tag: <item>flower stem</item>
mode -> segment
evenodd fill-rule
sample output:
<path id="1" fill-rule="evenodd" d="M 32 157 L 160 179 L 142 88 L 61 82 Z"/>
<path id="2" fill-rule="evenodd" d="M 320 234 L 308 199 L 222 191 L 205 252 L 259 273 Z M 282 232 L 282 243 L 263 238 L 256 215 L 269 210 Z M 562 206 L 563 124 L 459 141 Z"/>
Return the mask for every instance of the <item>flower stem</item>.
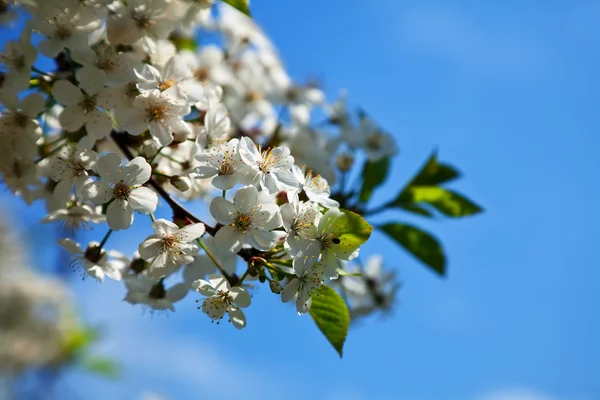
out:
<path id="1" fill-rule="evenodd" d="M 222 197 L 225 198 L 226 198 L 226 194 L 227 190 L 223 190 L 222 193 Z"/>
<path id="2" fill-rule="evenodd" d="M 99 247 L 102 249 L 105 244 L 113 231 L 114 230 L 110 229 L 108 231 L 100 243 Z"/>
<path id="3" fill-rule="evenodd" d="M 155 159 L 161 152 L 165 147 L 166 146 L 163 146 L 158 149 L 156 154 L 148 161 L 149 164 L 153 164 L 152 163 Z"/>
<path id="4" fill-rule="evenodd" d="M 237 286 L 241 286 L 244 280 L 247 276 L 249 272 L 249 268 L 247 268 L 243 275 L 239 278 L 239 280 L 236 285 Z"/>
<path id="5" fill-rule="evenodd" d="M 66 143 L 61 143 L 60 145 L 51 151 L 37 159 L 34 163 L 37 164 L 43 160 L 59 152 L 65 144 Z M 65 138 L 61 138 L 61 140 L 68 140 Z M 54 141 L 53 144 L 55 143 Z"/>
<path id="6" fill-rule="evenodd" d="M 153 221 L 151 222 L 155 222 L 155 218 L 153 214 L 154 213 L 150 213 L 149 215 L 151 220 Z"/>
<path id="7" fill-rule="evenodd" d="M 227 279 L 228 281 L 231 280 L 229 275 L 222 267 L 216 258 L 203 242 L 199 239 L 195 239 L 198 243 L 206 253 L 220 271 Z"/>

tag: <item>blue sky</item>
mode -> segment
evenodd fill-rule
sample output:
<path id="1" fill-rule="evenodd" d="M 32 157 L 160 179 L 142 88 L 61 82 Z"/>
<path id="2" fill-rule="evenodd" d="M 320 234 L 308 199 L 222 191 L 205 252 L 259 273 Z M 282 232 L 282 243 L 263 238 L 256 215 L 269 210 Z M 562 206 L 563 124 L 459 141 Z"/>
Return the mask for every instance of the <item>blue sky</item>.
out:
<path id="1" fill-rule="evenodd" d="M 390 317 L 374 317 L 351 328 L 342 361 L 330 348 L 308 317 L 299 317 L 266 290 L 258 291 L 248 312 L 248 327 L 240 333 L 228 325 L 216 326 L 194 308 L 193 296 L 186 298 L 172 315 L 149 315 L 121 301 L 123 290 L 120 284 L 72 280 L 87 321 L 107 328 L 103 350 L 121 360 L 125 368 L 121 381 L 112 383 L 73 372 L 59 385 L 64 394 L 75 393 L 86 399 L 131 399 L 151 390 L 174 399 L 203 398 L 288 399 L 501 400 L 600 400 L 598 375 L 600 326 L 595 308 L 600 302 L 600 255 L 592 248 L 600 235 L 597 175 L 600 166 L 597 110 L 600 95 L 598 26 L 600 3 L 591 1 L 523 1 L 487 2 L 307 0 L 298 2 L 255 0 L 252 13 L 274 39 L 293 77 L 298 79 L 321 78 L 331 99 L 340 88 L 348 88 L 353 103 L 359 104 L 397 138 L 402 153 L 393 164 L 393 177 L 375 198 L 381 200 L 392 195 L 437 147 L 441 159 L 455 164 L 466 177 L 453 186 L 485 206 L 487 213 L 472 219 L 426 221 L 395 212 L 377 219 L 417 222 L 442 239 L 450 262 L 447 279 L 440 279 L 377 233 L 361 252 L 366 255 L 382 250 L 390 268 L 397 268 L 403 283 L 398 306 Z M 149 226 L 142 225 L 139 231 L 120 235 L 131 242 L 119 248 L 130 252 Z M 46 226 L 34 236 L 35 244 L 55 231 Z M 3 197 L 3 204 L 23 212 L 26 208 Z M 36 257 L 56 257 L 49 249 Z"/>

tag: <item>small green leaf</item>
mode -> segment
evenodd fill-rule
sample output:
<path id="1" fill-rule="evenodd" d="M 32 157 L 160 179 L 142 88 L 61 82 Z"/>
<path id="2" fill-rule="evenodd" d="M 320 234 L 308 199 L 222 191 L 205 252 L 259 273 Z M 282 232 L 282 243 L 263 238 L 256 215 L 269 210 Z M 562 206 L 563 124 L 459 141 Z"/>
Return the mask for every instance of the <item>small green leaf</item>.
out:
<path id="1" fill-rule="evenodd" d="M 363 274 L 359 272 L 349 272 L 345 270 L 341 269 L 336 270 L 338 271 L 339 276 L 346 276 L 359 277 L 363 276 Z"/>
<path id="2" fill-rule="evenodd" d="M 249 0 L 222 0 L 226 3 L 230 5 L 238 10 L 248 16 L 252 16 L 250 15 L 249 6 Z"/>
<path id="3" fill-rule="evenodd" d="M 333 225 L 332 233 L 334 234 L 339 243 L 334 243 L 331 247 L 337 255 L 349 255 L 355 251 L 364 243 L 369 239 L 373 228 L 363 217 L 356 213 L 346 210 L 339 210 L 343 214 L 332 221 Z M 329 211 L 322 218 L 328 218 Z"/>
<path id="4" fill-rule="evenodd" d="M 394 205 L 406 211 L 423 216 L 428 217 L 432 217 L 433 215 L 430 211 L 423 207 L 419 205 L 406 203 L 407 204 L 401 203 L 395 203 Z"/>
<path id="5" fill-rule="evenodd" d="M 430 267 L 437 273 L 443 276 L 445 273 L 446 259 L 442 248 L 437 239 L 428 233 L 417 228 L 411 225 L 399 223 L 389 223 L 378 227 L 417 258 Z"/>
<path id="6" fill-rule="evenodd" d="M 169 39 L 177 49 L 178 50 L 186 50 L 195 51 L 197 48 L 197 43 L 195 39 L 190 37 L 186 37 L 181 35 L 172 35 Z"/>
<path id="7" fill-rule="evenodd" d="M 375 161 L 368 161 L 364 164 L 362 176 L 363 181 L 359 199 L 362 202 L 367 202 L 370 198 L 375 188 L 383 183 L 388 175 L 390 162 L 389 158 L 388 157 Z"/>
<path id="8" fill-rule="evenodd" d="M 350 314 L 346 304 L 339 294 L 333 289 L 325 285 L 319 289 L 314 291 L 312 295 L 312 303 L 309 312 L 318 327 L 342 358 L 343 352 L 343 347 L 347 334 L 350 322 Z"/>
<path id="9" fill-rule="evenodd" d="M 457 178 L 461 175 L 456 169 L 449 165 L 439 163 L 437 159 L 437 153 L 434 152 L 419 172 L 409 183 L 407 187 L 427 185 L 436 185 L 448 182 Z"/>
<path id="10" fill-rule="evenodd" d="M 85 358 L 80 362 L 80 366 L 84 369 L 92 373 L 106 378 L 113 379 L 117 378 L 119 374 L 119 367 L 117 363 L 111 359 L 99 356 L 90 356 Z"/>
<path id="11" fill-rule="evenodd" d="M 443 214 L 450 217 L 463 217 L 477 214 L 483 211 L 481 207 L 460 194 L 456 192 L 435 186 L 419 186 L 410 188 L 402 195 L 407 201 L 410 197 L 410 204 L 427 203 L 434 207 Z"/>

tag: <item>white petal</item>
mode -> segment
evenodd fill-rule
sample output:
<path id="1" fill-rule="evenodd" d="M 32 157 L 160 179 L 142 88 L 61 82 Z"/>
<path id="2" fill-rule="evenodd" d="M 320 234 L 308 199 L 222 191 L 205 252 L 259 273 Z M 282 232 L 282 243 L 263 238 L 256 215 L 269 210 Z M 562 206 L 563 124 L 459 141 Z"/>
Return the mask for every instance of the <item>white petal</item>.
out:
<path id="1" fill-rule="evenodd" d="M 59 115 L 58 119 L 62 127 L 66 130 L 71 132 L 76 131 L 84 124 L 86 119 L 84 111 L 80 106 L 76 105 L 72 105 L 64 108 Z"/>
<path id="2" fill-rule="evenodd" d="M 85 126 L 88 133 L 94 140 L 98 140 L 102 139 L 107 136 L 112 131 L 113 125 L 111 118 L 107 115 L 105 111 L 95 109 L 88 113 L 85 118 L 86 120 Z"/>
<path id="3" fill-rule="evenodd" d="M 152 226 L 155 231 L 155 233 L 160 235 L 164 237 L 176 233 L 180 228 L 174 223 L 170 221 L 163 219 L 158 219 L 153 222 Z"/>
<path id="4" fill-rule="evenodd" d="M 95 181 L 97 182 L 92 182 L 84 186 L 82 190 L 82 194 L 85 199 L 92 202 L 97 205 L 104 204 L 111 200 L 113 194 L 113 190 L 106 182 L 102 181 Z"/>
<path id="5" fill-rule="evenodd" d="M 57 243 L 70 253 L 75 254 L 84 254 L 84 252 L 80 245 L 69 238 L 60 239 Z"/>
<path id="6" fill-rule="evenodd" d="M 132 225 L 134 217 L 133 213 L 133 209 L 126 200 L 116 199 L 108 206 L 107 215 L 107 221 L 110 228 L 116 231 L 129 228 Z"/>
<path id="7" fill-rule="evenodd" d="M 246 325 L 246 318 L 243 312 L 243 311 L 238 308 L 231 308 L 229 309 L 228 310 L 228 314 L 231 321 L 231 322 L 235 328 L 239 329 L 243 329 Z"/>
<path id="8" fill-rule="evenodd" d="M 269 250 L 274 247 L 277 241 L 277 236 L 275 233 L 260 229 L 253 229 L 248 231 L 247 240 L 250 245 L 255 248 L 259 250 L 265 251 Z"/>
<path id="9" fill-rule="evenodd" d="M 214 237 L 215 246 L 217 246 L 225 251 L 233 253 L 237 253 L 242 247 L 244 242 L 244 235 L 237 229 L 231 226 L 223 226 L 217 232 Z"/>
<path id="10" fill-rule="evenodd" d="M 257 204 L 258 193 L 257 189 L 253 186 L 247 186 L 239 189 L 236 193 L 234 197 L 234 202 L 236 210 L 242 213 L 249 213 Z"/>
<path id="11" fill-rule="evenodd" d="M 165 298 L 173 303 L 179 301 L 184 298 L 187 294 L 188 292 L 188 288 L 186 284 L 182 283 L 179 283 L 168 289 Z"/>
<path id="12" fill-rule="evenodd" d="M 84 99 L 84 97 L 82 93 L 74 84 L 67 80 L 58 80 L 52 87 L 52 96 L 60 103 L 66 106 L 71 106 L 76 105 Z"/>
<path id="13" fill-rule="evenodd" d="M 287 302 L 291 300 L 295 295 L 298 291 L 300 284 L 300 280 L 296 278 L 293 278 L 292 280 L 288 282 L 284 289 L 282 290 L 281 297 L 283 303 Z"/>
<path id="14" fill-rule="evenodd" d="M 210 206 L 210 210 L 211 214 L 216 221 L 224 225 L 228 225 L 232 223 L 234 219 L 236 211 L 232 203 L 225 199 L 221 197 L 215 197 L 211 202 Z"/>
<path id="15" fill-rule="evenodd" d="M 42 111 L 45 105 L 45 100 L 43 96 L 38 93 L 32 93 L 23 99 L 22 104 L 21 102 L 21 107 L 25 114 L 31 118 L 35 117 L 41 111 Z"/>
<path id="16" fill-rule="evenodd" d="M 132 190 L 129 197 L 130 206 L 135 210 L 139 212 L 144 214 L 148 214 L 153 213 L 156 209 L 158 202 L 158 197 L 156 193 L 152 190 L 148 188 L 144 187 L 139 187 Z"/>
<path id="17" fill-rule="evenodd" d="M 170 131 L 167 125 L 162 123 L 152 122 L 149 126 L 149 130 L 151 134 L 155 139 L 161 146 L 166 146 L 170 144 L 173 140 L 173 135 Z"/>
<path id="18" fill-rule="evenodd" d="M 163 243 L 163 239 L 161 235 L 151 235 L 141 243 L 138 248 L 138 252 L 141 258 L 145 260 L 148 260 L 156 256 L 161 252 Z"/>
<path id="19" fill-rule="evenodd" d="M 122 169 L 121 162 L 121 157 L 115 153 L 108 153 L 98 159 L 96 166 L 96 170 L 100 177 L 105 181 L 111 184 L 115 184 L 121 182 L 121 173 Z"/>
<path id="20" fill-rule="evenodd" d="M 64 177 L 55 187 L 53 193 L 53 197 L 58 203 L 62 204 L 66 204 L 69 200 L 71 196 L 71 192 L 73 185 L 74 181 L 72 177 Z"/>
<path id="21" fill-rule="evenodd" d="M 241 308 L 247 308 L 250 304 L 251 300 L 250 296 L 247 291 L 241 287 L 237 286 L 230 289 L 229 294 L 232 298 L 234 302 L 237 306 Z"/>
<path id="22" fill-rule="evenodd" d="M 174 236 L 183 242 L 190 242 L 200 237 L 204 234 L 205 230 L 205 225 L 201 223 L 193 223 L 195 224 L 188 225 L 178 231 Z"/>
<path id="23" fill-rule="evenodd" d="M 117 121 L 122 128 L 128 133 L 132 135 L 139 135 L 148 129 L 148 123 L 145 119 L 146 115 L 145 111 L 135 108 L 130 108 L 126 109 L 116 108 L 115 112 L 115 116 Z"/>
<path id="24" fill-rule="evenodd" d="M 211 274 L 208 278 L 211 285 L 216 291 L 220 291 L 219 290 L 227 292 L 230 290 L 230 285 L 226 278 L 222 275 L 216 274 Z"/>
<path id="25" fill-rule="evenodd" d="M 105 74 L 102 70 L 95 68 L 80 68 L 76 73 L 76 78 L 80 88 L 82 89 L 90 96 L 97 95 L 104 86 Z"/>
<path id="26" fill-rule="evenodd" d="M 122 178 L 127 185 L 132 186 L 139 186 L 147 182 L 150 178 L 152 170 L 150 165 L 143 157 L 139 156 L 134 158 L 126 164 L 123 170 Z"/>

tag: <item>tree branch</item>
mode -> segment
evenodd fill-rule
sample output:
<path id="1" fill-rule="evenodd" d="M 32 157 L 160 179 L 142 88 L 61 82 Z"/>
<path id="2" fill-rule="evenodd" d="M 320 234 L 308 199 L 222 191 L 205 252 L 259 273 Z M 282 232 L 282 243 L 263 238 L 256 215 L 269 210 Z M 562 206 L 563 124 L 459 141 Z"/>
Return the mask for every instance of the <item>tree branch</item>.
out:
<path id="1" fill-rule="evenodd" d="M 174 218 L 186 219 L 193 223 L 201 223 L 205 225 L 205 232 L 214 237 L 219 228 L 218 226 L 212 227 L 201 220 L 171 196 L 153 176 L 151 176 L 148 183 L 157 193 L 170 207 L 173 213 Z M 120 134 L 113 130 L 110 134 L 111 137 L 116 144 L 129 160 L 131 160 L 135 157 L 125 142 L 120 138 L 125 134 Z M 252 248 L 250 249 L 242 249 L 236 254 L 248 262 L 252 257 L 263 256 L 264 253 Z M 237 280 L 237 277 L 226 276 L 230 282 Z"/>

